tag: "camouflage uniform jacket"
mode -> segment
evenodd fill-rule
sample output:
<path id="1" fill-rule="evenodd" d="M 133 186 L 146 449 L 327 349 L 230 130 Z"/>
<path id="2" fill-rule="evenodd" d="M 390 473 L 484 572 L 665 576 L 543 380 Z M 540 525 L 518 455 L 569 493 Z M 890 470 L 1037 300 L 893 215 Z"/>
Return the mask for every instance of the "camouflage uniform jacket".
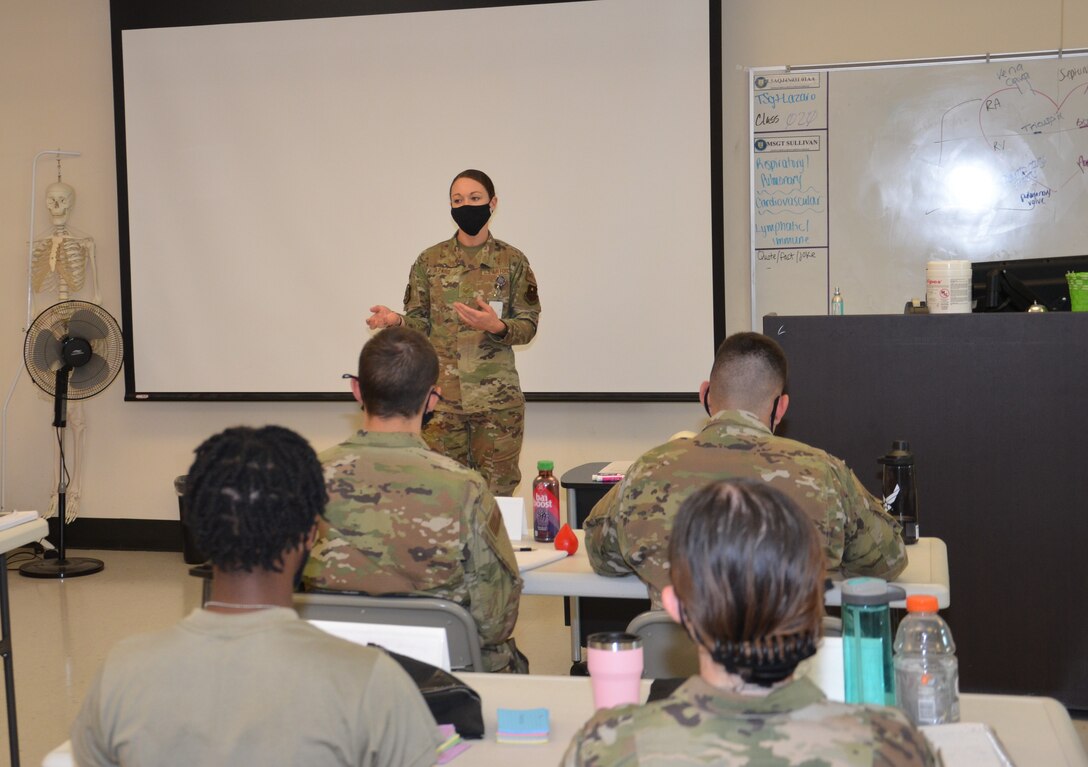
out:
<path id="1" fill-rule="evenodd" d="M 882 504 L 865 489 L 843 461 L 808 445 L 774 435 L 755 415 L 744 411 L 721 411 L 692 439 L 676 439 L 648 451 L 633 464 L 624 479 L 597 503 L 584 524 L 587 552 L 595 571 L 605 575 L 636 574 L 649 585 L 653 602 L 660 605 L 660 589 L 669 584 L 668 541 L 672 523 L 683 500 L 711 481 L 723 479 L 756 479 L 769 483 L 790 496 L 815 522 L 821 531 L 828 569 L 840 569 L 847 574 L 894 578 L 906 567 L 907 557 L 895 520 L 883 510 Z"/>
<path id="2" fill-rule="evenodd" d="M 319 521 L 319 536 L 303 574 L 307 588 L 358 591 L 373 595 L 396 594 L 440 597 L 464 605 L 475 619 L 489 671 L 503 668 L 513 650 L 502 644 L 511 637 L 518 615 L 519 598 L 523 584 L 501 513 L 481 475 L 429 449 L 418 434 L 359 432 L 352 439 L 320 453 L 329 499 L 323 519 Z"/>
<path id="3" fill-rule="evenodd" d="M 873 706 L 860 706 L 829 702 L 812 682 L 803 678 L 788 683 L 761 698 L 720 691 L 698 676 L 690 678 L 669 697 L 640 706 L 631 705 L 598 711 L 574 737 L 564 757 L 564 766 L 611 767 L 706 764 L 722 767 L 871 767 L 923 767 L 936 763 L 926 741 L 898 709 Z"/>
<path id="4" fill-rule="evenodd" d="M 458 243 L 456 237 L 427 249 L 418 257 L 411 270 L 404 300 L 404 319 L 407 326 L 427 334 L 440 359 L 439 385 L 444 396 L 437 409 L 474 413 L 519 406 L 524 403 L 512 346 L 528 343 L 536 334 L 540 309 L 536 279 L 522 251 L 490 236 L 475 255 Z M 461 321 L 451 304 L 458 301 L 477 309 L 477 296 L 485 301 L 502 301 L 500 316 L 508 331 L 502 336 L 470 328 Z"/>

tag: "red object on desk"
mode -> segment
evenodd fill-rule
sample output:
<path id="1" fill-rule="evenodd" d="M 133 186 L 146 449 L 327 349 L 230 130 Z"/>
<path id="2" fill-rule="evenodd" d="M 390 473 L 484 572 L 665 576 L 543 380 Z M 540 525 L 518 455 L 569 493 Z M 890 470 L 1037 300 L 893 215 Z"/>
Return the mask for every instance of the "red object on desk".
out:
<path id="1" fill-rule="evenodd" d="M 578 539 L 568 523 L 564 523 L 556 536 L 554 543 L 554 547 L 558 550 L 562 550 L 567 552 L 567 556 L 571 556 L 577 552 L 579 545 Z"/>

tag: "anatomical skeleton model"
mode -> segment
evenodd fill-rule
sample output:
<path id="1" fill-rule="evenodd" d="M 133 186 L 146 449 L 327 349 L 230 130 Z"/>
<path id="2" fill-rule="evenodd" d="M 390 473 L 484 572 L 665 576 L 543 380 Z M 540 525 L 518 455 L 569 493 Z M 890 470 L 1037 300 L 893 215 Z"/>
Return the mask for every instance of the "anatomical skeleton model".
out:
<path id="1" fill-rule="evenodd" d="M 35 294 L 55 294 L 55 299 L 51 297 L 48 305 L 68 300 L 84 288 L 88 267 L 91 272 L 92 302 L 100 303 L 94 240 L 69 226 L 68 221 L 75 198 L 74 188 L 60 181 L 58 157 L 58 181 L 47 188 L 45 197 L 46 207 L 52 219 L 52 229 L 33 243 L 30 280 Z M 64 464 L 71 467 L 67 472 L 66 507 L 66 522 L 71 522 L 77 517 L 81 490 L 82 456 L 85 438 L 86 421 L 81 402 L 68 402 L 67 423 L 72 436 L 71 450 L 66 452 Z M 55 460 L 54 481 L 47 518 L 57 514 L 61 461 Z M 64 449 L 58 442 L 54 447 L 57 452 Z"/>

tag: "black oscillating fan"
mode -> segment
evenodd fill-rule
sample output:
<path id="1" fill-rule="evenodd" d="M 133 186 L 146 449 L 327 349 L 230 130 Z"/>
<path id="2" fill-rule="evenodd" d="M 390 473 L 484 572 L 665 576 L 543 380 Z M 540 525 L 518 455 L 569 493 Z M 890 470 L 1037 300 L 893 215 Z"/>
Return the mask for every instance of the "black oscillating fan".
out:
<path id="1" fill-rule="evenodd" d="M 101 306 L 89 302 L 70 300 L 52 305 L 39 314 L 27 331 L 24 347 L 25 365 L 32 379 L 43 391 L 54 397 L 54 423 L 60 448 L 58 498 L 58 558 L 26 563 L 19 569 L 22 575 L 41 578 L 62 578 L 92 574 L 103 569 L 103 561 L 90 558 L 67 558 L 64 540 L 66 521 L 66 490 L 68 482 L 63 451 L 68 399 L 86 399 L 102 391 L 114 380 L 122 365 L 122 335 L 117 321 Z"/>

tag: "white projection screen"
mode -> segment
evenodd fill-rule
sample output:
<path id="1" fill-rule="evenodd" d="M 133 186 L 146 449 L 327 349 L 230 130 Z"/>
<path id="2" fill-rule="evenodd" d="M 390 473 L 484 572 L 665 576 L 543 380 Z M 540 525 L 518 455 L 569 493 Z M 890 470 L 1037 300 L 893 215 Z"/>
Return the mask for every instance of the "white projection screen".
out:
<path id="1" fill-rule="evenodd" d="M 724 335 L 721 212 L 720 10 L 715 0 L 601 0 L 510 4 L 271 0 L 257 5 L 236 0 L 171 5 L 112 0 L 123 312 L 126 340 L 126 399 L 340 399 L 347 392 L 341 374 L 355 369 L 370 306 L 381 303 L 400 311 L 409 268 L 421 250 L 454 234 L 447 189 L 457 171 L 479 167 L 494 178 L 499 202 L 491 233 L 525 252 L 538 278 L 542 311 L 537 337 L 515 351 L 523 388 L 530 400 L 688 399 L 708 370 L 716 342 Z"/>

